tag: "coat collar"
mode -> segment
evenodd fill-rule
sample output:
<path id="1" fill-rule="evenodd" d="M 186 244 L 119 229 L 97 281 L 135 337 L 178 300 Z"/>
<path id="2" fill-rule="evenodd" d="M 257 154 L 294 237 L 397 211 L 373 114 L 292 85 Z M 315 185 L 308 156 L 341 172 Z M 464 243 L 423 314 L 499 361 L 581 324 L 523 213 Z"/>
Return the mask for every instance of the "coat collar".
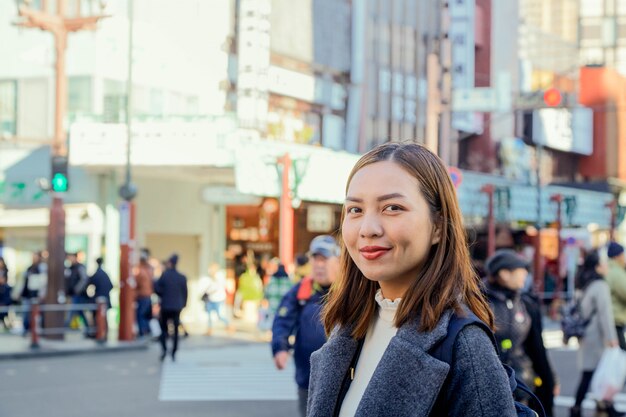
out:
<path id="1" fill-rule="evenodd" d="M 411 321 L 399 328 L 397 334 L 391 340 L 367 387 L 356 412 L 356 417 L 365 416 L 397 416 L 401 415 L 428 416 L 449 371 L 449 365 L 432 357 L 428 352 L 445 337 L 452 310 L 445 312 L 436 327 L 430 332 L 417 331 L 419 320 Z M 347 372 L 358 345 L 357 341 L 350 336 L 351 328 L 347 327 L 336 330 L 327 343 L 311 357 L 311 397 L 309 401 L 309 416 L 332 416 L 343 380 Z"/>

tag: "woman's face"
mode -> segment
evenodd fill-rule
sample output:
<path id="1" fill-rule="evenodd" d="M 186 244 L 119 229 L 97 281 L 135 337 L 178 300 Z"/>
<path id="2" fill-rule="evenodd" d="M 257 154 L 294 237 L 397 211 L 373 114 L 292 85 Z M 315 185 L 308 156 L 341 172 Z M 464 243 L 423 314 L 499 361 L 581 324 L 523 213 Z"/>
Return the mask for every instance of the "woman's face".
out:
<path id="1" fill-rule="evenodd" d="M 438 242 L 439 234 L 432 223 L 429 207 L 420 190 L 418 181 L 395 162 L 383 161 L 365 166 L 354 175 L 349 185 L 345 205 L 345 213 L 342 229 L 344 243 L 352 259 L 366 278 L 379 282 L 384 296 L 391 299 L 401 297 L 419 272 L 432 245 Z"/>

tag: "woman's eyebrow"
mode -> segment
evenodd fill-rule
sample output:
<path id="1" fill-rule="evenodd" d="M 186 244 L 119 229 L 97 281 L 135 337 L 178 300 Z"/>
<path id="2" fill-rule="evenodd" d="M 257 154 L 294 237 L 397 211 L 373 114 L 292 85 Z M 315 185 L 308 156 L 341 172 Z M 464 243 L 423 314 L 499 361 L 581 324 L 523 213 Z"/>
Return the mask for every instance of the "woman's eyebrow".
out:
<path id="1" fill-rule="evenodd" d="M 377 201 L 383 201 L 395 198 L 406 198 L 403 194 L 399 193 L 389 193 L 391 194 L 387 194 L 377 197 Z M 363 199 L 358 198 L 349 196 L 347 196 L 345 200 L 353 202 L 362 203 Z"/>

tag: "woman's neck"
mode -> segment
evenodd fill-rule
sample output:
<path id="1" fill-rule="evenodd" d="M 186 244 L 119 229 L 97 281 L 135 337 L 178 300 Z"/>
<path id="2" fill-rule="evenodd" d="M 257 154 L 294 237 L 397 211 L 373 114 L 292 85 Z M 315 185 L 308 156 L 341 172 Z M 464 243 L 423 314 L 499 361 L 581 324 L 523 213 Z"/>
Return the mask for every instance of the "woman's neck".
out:
<path id="1" fill-rule="evenodd" d="M 384 282 L 380 281 L 379 284 L 382 294 L 385 299 L 394 300 L 399 298 L 403 298 L 404 295 L 407 289 L 406 285 L 399 285 L 389 282 Z"/>

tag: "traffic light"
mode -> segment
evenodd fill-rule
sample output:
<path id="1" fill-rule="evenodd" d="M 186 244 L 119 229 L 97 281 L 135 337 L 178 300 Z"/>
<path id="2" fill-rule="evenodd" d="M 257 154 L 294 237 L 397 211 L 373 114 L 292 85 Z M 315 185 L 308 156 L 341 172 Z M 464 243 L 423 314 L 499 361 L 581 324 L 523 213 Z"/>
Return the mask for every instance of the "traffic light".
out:
<path id="1" fill-rule="evenodd" d="M 543 100 L 546 106 L 551 107 L 556 107 L 560 105 L 562 101 L 562 97 L 561 93 L 558 89 L 554 88 L 550 88 L 544 91 Z"/>
<path id="2" fill-rule="evenodd" d="M 69 188 L 68 173 L 68 161 L 67 157 L 61 156 L 52 156 L 52 168 L 50 185 L 52 191 L 61 193 L 62 192 L 67 192 Z"/>

